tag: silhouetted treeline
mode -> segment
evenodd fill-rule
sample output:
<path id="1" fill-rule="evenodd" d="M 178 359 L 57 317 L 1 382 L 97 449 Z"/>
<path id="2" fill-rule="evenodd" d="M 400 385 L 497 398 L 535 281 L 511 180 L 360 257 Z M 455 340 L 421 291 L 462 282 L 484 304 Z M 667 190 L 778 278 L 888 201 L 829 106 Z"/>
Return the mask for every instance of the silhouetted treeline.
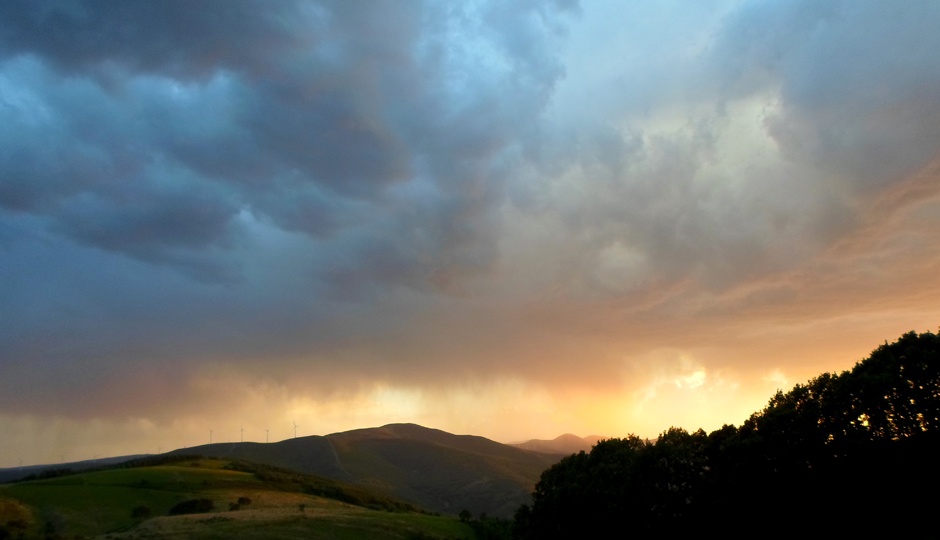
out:
<path id="1" fill-rule="evenodd" d="M 132 459 L 113 466 L 110 468 L 126 468 L 149 467 L 162 466 L 180 463 L 185 461 L 192 462 L 205 458 L 199 454 L 157 454 L 159 455 L 148 456 Z"/>
<path id="2" fill-rule="evenodd" d="M 532 507 L 524 506 L 515 514 L 514 535 L 520 538 L 579 537 L 627 528 L 630 532 L 689 534 L 710 531 L 732 536 L 835 535 L 889 535 L 936 536 L 933 518 L 940 498 L 937 494 L 940 477 L 940 340 L 936 334 L 910 332 L 892 344 L 885 343 L 851 370 L 838 374 L 824 374 L 785 393 L 778 391 L 764 410 L 754 414 L 739 427 L 727 425 L 711 433 L 670 428 L 653 445 L 634 437 L 601 441 L 590 452 L 571 455 L 543 473 L 533 495 Z"/>
<path id="3" fill-rule="evenodd" d="M 59 466 L 49 466 L 37 472 L 20 477 L 15 477 L 7 481 L 11 483 L 24 482 L 49 479 L 111 469 L 163 465 L 200 456 L 175 456 L 158 455 L 133 458 L 121 462 L 121 457 L 74 463 L 71 467 Z M 34 465 L 31 469 L 39 468 Z"/>
<path id="4" fill-rule="evenodd" d="M 26 476 L 11 481 L 11 483 L 24 482 L 29 481 L 49 479 L 76 474 L 79 472 L 70 468 L 64 467 L 49 467 L 51 468 L 44 469 L 37 473 L 30 474 Z"/>

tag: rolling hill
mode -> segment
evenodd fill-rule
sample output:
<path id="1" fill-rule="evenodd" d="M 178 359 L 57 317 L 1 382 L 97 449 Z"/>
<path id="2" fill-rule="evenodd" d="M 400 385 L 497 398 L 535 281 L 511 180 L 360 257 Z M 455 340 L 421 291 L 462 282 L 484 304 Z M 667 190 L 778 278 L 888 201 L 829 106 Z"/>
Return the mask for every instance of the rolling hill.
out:
<path id="1" fill-rule="evenodd" d="M 391 424 L 382 427 L 362 429 L 322 436 L 308 436 L 271 443 L 218 443 L 177 450 L 169 454 L 196 454 L 209 457 L 239 459 L 352 483 L 396 497 L 431 511 L 454 514 L 466 509 L 475 515 L 484 512 L 491 516 L 509 517 L 520 505 L 528 502 L 530 494 L 542 471 L 559 460 L 563 455 L 534 452 L 499 443 L 479 436 L 457 435 L 412 424 Z"/>
<path id="2" fill-rule="evenodd" d="M 563 436 L 553 441 L 533 441 L 519 445 L 506 445 L 478 436 L 453 434 L 412 424 L 392 424 L 380 427 L 360 429 L 323 436 L 306 436 L 273 443 L 216 443 L 175 450 L 165 456 L 196 455 L 221 459 L 235 459 L 299 472 L 353 484 L 401 499 L 426 510 L 455 515 L 465 509 L 475 515 L 483 513 L 496 517 L 510 517 L 519 506 L 529 502 L 530 495 L 542 471 L 589 441 L 572 436 Z M 8 482 L 30 475 L 39 478 L 65 468 L 75 472 L 128 461 L 141 456 L 125 456 L 78 463 L 0 470 L 0 481 Z"/>
<path id="3" fill-rule="evenodd" d="M 182 455 L 140 460 L 133 466 L 79 473 L 0 486 L 0 537 L 93 537 L 105 535 L 111 539 L 155 538 L 159 539 L 188 538 L 473 538 L 472 528 L 453 517 L 442 517 L 419 512 L 405 503 L 372 493 L 365 489 L 308 475 L 238 461 L 187 457 Z"/>

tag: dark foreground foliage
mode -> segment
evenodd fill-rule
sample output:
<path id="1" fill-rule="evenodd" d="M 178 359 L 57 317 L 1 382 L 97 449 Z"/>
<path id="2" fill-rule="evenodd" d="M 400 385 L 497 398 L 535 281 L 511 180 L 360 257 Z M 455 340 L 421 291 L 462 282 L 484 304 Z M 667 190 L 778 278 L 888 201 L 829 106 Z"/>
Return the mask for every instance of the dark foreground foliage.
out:
<path id="1" fill-rule="evenodd" d="M 910 332 L 891 345 L 886 343 L 851 370 L 838 374 L 824 374 L 785 393 L 778 392 L 763 411 L 754 414 L 738 428 L 728 425 L 709 434 L 670 428 L 653 445 L 635 437 L 602 441 L 589 452 L 571 455 L 543 473 L 533 495 L 532 507 L 524 506 L 517 511 L 513 532 L 517 538 L 585 537 L 626 526 L 638 533 L 700 534 L 708 530 L 735 537 L 797 535 L 921 536 L 934 529 L 931 521 L 940 498 L 940 363 L 940 338 L 935 334 Z"/>
<path id="2" fill-rule="evenodd" d="M 474 538 L 477 540 L 507 540 L 512 538 L 512 532 L 513 522 L 507 519 L 495 517 L 495 518 L 490 517 L 484 512 L 475 520 L 469 511 L 465 509 L 459 513 L 460 521 L 470 526 L 474 532 Z"/>

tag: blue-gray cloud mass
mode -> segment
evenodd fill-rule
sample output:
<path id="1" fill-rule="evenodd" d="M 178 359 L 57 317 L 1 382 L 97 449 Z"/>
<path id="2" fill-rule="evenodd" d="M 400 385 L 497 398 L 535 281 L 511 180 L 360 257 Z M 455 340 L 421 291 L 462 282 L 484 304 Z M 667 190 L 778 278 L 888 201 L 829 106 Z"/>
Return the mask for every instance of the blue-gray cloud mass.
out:
<path id="1" fill-rule="evenodd" d="M 0 10 L 0 419 L 134 417 L 163 422 L 216 395 L 194 382 L 214 370 L 326 400 L 360 390 L 371 380 L 412 387 L 518 379 L 553 390 L 569 385 L 639 392 L 642 364 L 673 350 L 695 351 L 703 368 L 759 377 L 757 364 L 718 336 L 735 330 L 758 340 L 760 328 L 789 328 L 856 316 L 877 330 L 935 317 L 936 286 L 923 283 L 921 300 L 899 298 L 900 283 L 931 275 L 936 260 L 940 135 L 940 3 L 765 1 L 624 5 L 619 2 L 176 1 L 136 2 L 7 0 Z M 863 348 L 894 336 L 868 336 Z M 914 319 L 896 319 L 907 305 Z"/>

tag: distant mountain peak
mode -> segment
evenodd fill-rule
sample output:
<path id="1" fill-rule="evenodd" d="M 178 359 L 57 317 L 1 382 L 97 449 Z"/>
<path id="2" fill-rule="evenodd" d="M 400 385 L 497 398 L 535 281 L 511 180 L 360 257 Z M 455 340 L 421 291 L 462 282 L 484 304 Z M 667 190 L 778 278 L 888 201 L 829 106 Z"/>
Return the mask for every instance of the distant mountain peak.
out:
<path id="1" fill-rule="evenodd" d="M 570 433 L 566 433 L 550 440 L 546 440 L 534 439 L 520 443 L 513 444 L 511 445 L 521 449 L 537 452 L 552 454 L 570 454 L 582 451 L 589 451 L 597 442 L 606 438 L 601 436 L 594 435 L 586 437 L 580 437 Z"/>

